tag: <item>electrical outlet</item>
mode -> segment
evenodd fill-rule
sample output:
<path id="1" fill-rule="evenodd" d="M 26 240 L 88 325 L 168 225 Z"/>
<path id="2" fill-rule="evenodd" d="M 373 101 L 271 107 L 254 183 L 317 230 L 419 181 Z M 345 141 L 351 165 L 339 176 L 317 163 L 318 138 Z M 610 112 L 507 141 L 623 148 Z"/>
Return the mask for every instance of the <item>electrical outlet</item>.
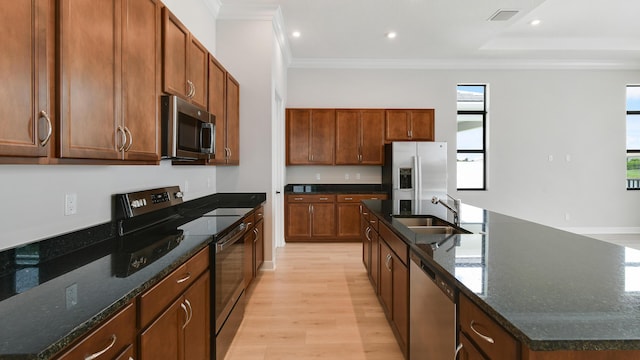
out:
<path id="1" fill-rule="evenodd" d="M 344 176 L 345 180 L 349 180 L 350 179 L 350 175 L 347 173 L 345 173 L 345 178 Z"/>
<path id="2" fill-rule="evenodd" d="M 77 213 L 77 194 L 75 193 L 67 193 L 69 194 L 65 194 L 65 213 L 64 211 L 65 216 L 73 215 Z"/>
<path id="3" fill-rule="evenodd" d="M 186 180 L 184 182 L 184 187 L 183 192 L 185 192 L 185 193 L 189 191 L 189 182 L 190 181 Z"/>
<path id="4" fill-rule="evenodd" d="M 570 221 L 570 215 L 567 211 L 565 214 L 565 221 Z"/>
<path id="5" fill-rule="evenodd" d="M 207 188 L 211 188 L 212 184 L 212 178 L 208 177 L 207 180 Z"/>
<path id="6" fill-rule="evenodd" d="M 360 173 L 356 173 L 356 179 L 358 179 L 358 181 L 361 177 Z"/>
<path id="7" fill-rule="evenodd" d="M 316 180 L 320 180 L 321 178 L 321 177 L 320 173 L 316 173 Z"/>
<path id="8" fill-rule="evenodd" d="M 77 288 L 77 284 L 74 283 L 66 288 L 65 291 L 66 305 L 66 309 L 70 309 L 76 305 L 77 305 L 78 301 Z"/>

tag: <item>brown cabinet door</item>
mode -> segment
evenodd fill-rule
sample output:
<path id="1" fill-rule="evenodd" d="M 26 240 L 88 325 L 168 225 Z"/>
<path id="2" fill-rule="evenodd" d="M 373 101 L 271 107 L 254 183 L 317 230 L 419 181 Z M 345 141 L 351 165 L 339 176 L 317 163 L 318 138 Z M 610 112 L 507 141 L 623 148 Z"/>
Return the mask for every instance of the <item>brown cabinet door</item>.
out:
<path id="1" fill-rule="evenodd" d="M 362 257 L 363 264 L 369 275 L 371 271 L 371 242 L 370 233 L 371 229 L 368 226 L 368 222 L 365 217 L 361 217 L 361 221 L 360 222 L 363 229 L 362 234 L 363 232 L 362 238 L 361 236 L 363 246 Z"/>
<path id="2" fill-rule="evenodd" d="M 408 287 L 409 279 L 407 266 L 402 263 L 398 257 L 393 254 L 392 264 L 393 280 L 393 322 L 397 329 L 402 342 L 400 345 L 404 353 L 407 352 L 409 324 L 408 320 L 409 312 L 409 298 Z"/>
<path id="3" fill-rule="evenodd" d="M 486 359 L 470 340 L 462 333 L 458 333 L 459 337 L 459 341 L 462 346 L 458 358 L 460 360 L 486 360 Z"/>
<path id="4" fill-rule="evenodd" d="M 374 288 L 375 293 L 379 295 L 379 275 L 381 270 L 380 266 L 381 266 L 379 254 L 380 250 L 379 243 L 379 236 L 377 232 L 372 229 L 370 233 L 371 243 L 371 258 L 370 273 L 369 275 Z"/>
<path id="5" fill-rule="evenodd" d="M 183 350 L 184 344 L 182 343 L 183 327 L 188 317 L 188 311 L 181 307 L 183 299 L 179 297 L 168 309 L 164 311 L 160 317 L 141 333 L 139 344 L 139 359 L 144 360 L 171 359 L 184 359 L 183 354 Z"/>
<path id="6" fill-rule="evenodd" d="M 248 288 L 254 276 L 253 265 L 254 240 L 255 234 L 250 227 L 248 232 L 244 235 L 243 239 L 244 243 L 244 255 L 245 257 L 243 267 L 243 271 L 245 282 L 245 288 Z"/>
<path id="7" fill-rule="evenodd" d="M 50 1 L 45 0 L 34 1 L 0 1 L 0 31 L 3 35 L 0 45 L 3 54 L 0 58 L 0 77 L 3 83 L 0 89 L 0 147 L 0 156 L 18 156 L 41 157 L 47 156 L 49 147 L 45 145 L 50 139 L 52 113 L 49 106 L 49 67 L 47 49 L 47 34 L 53 29 L 49 29 L 48 16 L 53 9 L 49 8 Z"/>
<path id="8" fill-rule="evenodd" d="M 207 271 L 184 293 L 184 304 L 187 308 L 188 314 L 188 320 L 184 329 L 184 359 L 203 360 L 210 360 L 210 301 L 209 292 L 210 276 L 209 271 Z"/>
<path id="9" fill-rule="evenodd" d="M 253 274 L 255 278 L 259 269 L 264 262 L 264 221 L 258 221 L 255 228 L 256 230 L 256 235 L 254 243 L 254 262 L 253 260 L 254 265 Z"/>
<path id="10" fill-rule="evenodd" d="M 301 165 L 310 163 L 310 156 L 309 152 L 310 148 L 311 120 L 311 110 L 307 109 L 287 109 L 286 116 L 286 148 L 287 156 L 286 165 Z"/>
<path id="11" fill-rule="evenodd" d="M 208 111 L 215 116 L 216 129 L 215 140 L 215 157 L 209 162 L 217 164 L 225 162 L 226 150 L 225 152 L 226 144 L 226 114 L 225 110 L 226 100 L 226 71 L 222 65 L 209 53 L 208 80 L 208 94 L 209 98 L 208 105 Z"/>
<path id="12" fill-rule="evenodd" d="M 341 238 L 359 239 L 360 235 L 360 205 L 357 203 L 339 203 L 337 206 L 337 236 Z"/>
<path id="13" fill-rule="evenodd" d="M 227 150 L 226 163 L 232 165 L 238 165 L 240 162 L 240 158 L 239 154 L 240 150 L 239 129 L 240 116 L 239 112 L 240 108 L 239 99 L 240 94 L 239 83 L 227 72 L 226 92 L 227 90 L 226 101 L 226 146 Z"/>
<path id="14" fill-rule="evenodd" d="M 287 238 L 298 239 L 309 239 L 311 236 L 311 222 L 310 203 L 287 203 L 287 211 L 285 225 Z"/>
<path id="15" fill-rule="evenodd" d="M 188 58 L 190 43 L 190 34 L 186 27 L 165 7 L 162 11 L 163 16 L 162 29 L 163 55 L 163 88 L 164 92 L 186 98 L 189 91 L 189 87 L 187 82 L 188 76 Z"/>
<path id="16" fill-rule="evenodd" d="M 311 208 L 312 220 L 311 237 L 336 237 L 335 214 L 335 203 L 312 203 Z"/>
<path id="17" fill-rule="evenodd" d="M 361 114 L 359 110 L 336 110 L 336 139 L 335 143 L 336 155 L 336 159 L 335 163 L 338 165 L 353 164 L 360 164 L 361 132 L 360 118 Z"/>
<path id="18" fill-rule="evenodd" d="M 70 158 L 119 159 L 122 155 L 117 149 L 125 145 L 119 142 L 123 135 L 123 129 L 118 130 L 122 121 L 120 96 L 121 92 L 121 22 L 122 0 L 95 1 L 91 0 L 60 0 L 59 5 L 59 80 L 60 114 L 59 118 L 60 156 Z"/>
<path id="19" fill-rule="evenodd" d="M 382 165 L 384 161 L 384 135 L 385 117 L 384 110 L 362 110 L 361 121 L 361 132 L 360 163 L 364 165 Z"/>
<path id="20" fill-rule="evenodd" d="M 330 165 L 334 163 L 335 135 L 335 110 L 331 109 L 313 109 L 311 116 L 310 155 L 310 160 L 312 164 L 319 164 Z"/>
<path id="21" fill-rule="evenodd" d="M 208 94 L 208 52 L 204 46 L 198 42 L 196 38 L 190 35 L 188 58 L 189 59 L 188 68 L 188 79 L 191 83 L 192 90 L 190 98 L 192 103 L 206 109 L 207 108 Z"/>
<path id="22" fill-rule="evenodd" d="M 404 110 L 386 110 L 385 129 L 385 141 L 389 142 L 392 141 L 401 141 L 410 139 L 409 132 L 411 128 L 410 125 L 410 118 L 408 112 Z"/>
<path id="23" fill-rule="evenodd" d="M 122 93 L 123 119 L 124 125 L 127 131 L 127 145 L 125 149 L 125 158 L 131 160 L 159 160 L 160 136 L 158 95 L 160 75 L 160 53 L 161 49 L 160 36 L 161 21 L 160 4 L 159 0 L 123 0 L 124 18 L 128 20 L 123 22 L 122 75 Z"/>
<path id="24" fill-rule="evenodd" d="M 378 281 L 379 279 L 379 296 L 385 312 L 390 319 L 392 317 L 393 301 L 393 265 L 392 253 L 390 249 L 384 241 L 379 241 L 379 260 L 380 268 Z"/>
<path id="25" fill-rule="evenodd" d="M 411 126 L 411 140 L 418 141 L 434 141 L 434 109 L 426 109 L 424 110 L 410 110 Z"/>

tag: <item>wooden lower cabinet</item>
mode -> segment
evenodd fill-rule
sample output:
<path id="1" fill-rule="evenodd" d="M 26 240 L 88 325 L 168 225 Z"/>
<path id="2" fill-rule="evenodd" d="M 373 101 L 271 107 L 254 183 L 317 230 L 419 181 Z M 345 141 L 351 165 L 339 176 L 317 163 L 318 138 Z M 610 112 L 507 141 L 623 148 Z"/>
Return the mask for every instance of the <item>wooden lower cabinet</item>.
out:
<path id="1" fill-rule="evenodd" d="M 462 346 L 459 352 L 458 356 L 456 360 L 488 360 L 482 354 L 475 346 L 463 333 L 459 333 L 459 342 Z"/>
<path id="2" fill-rule="evenodd" d="M 210 276 L 208 270 L 184 292 L 185 293 L 176 300 L 148 327 L 140 334 L 140 359 L 145 360 L 167 359 L 186 360 L 208 360 L 210 356 L 210 305 L 209 292 Z"/>
<path id="3" fill-rule="evenodd" d="M 383 200 L 387 198 L 386 194 L 339 194 L 336 198 L 336 208 L 337 216 L 336 220 L 337 224 L 337 238 L 343 240 L 359 241 L 362 235 L 360 223 L 361 209 L 360 201 L 367 200 Z"/>
<path id="4" fill-rule="evenodd" d="M 86 336 L 75 345 L 55 359 L 59 360 L 65 360 L 86 359 L 96 354 L 101 354 L 99 359 L 128 360 L 127 354 L 135 354 L 136 334 L 136 308 L 135 303 L 130 303 L 103 324 Z"/>
<path id="5" fill-rule="evenodd" d="M 408 320 L 409 302 L 409 274 L 407 265 L 403 263 L 395 252 L 393 251 L 384 238 L 380 237 L 379 246 L 379 276 L 378 280 L 379 298 L 394 333 L 402 351 L 406 358 L 408 355 L 408 340 L 409 324 Z"/>
<path id="6" fill-rule="evenodd" d="M 287 195 L 285 211 L 285 240 L 290 241 L 317 241 L 336 240 L 335 209 L 335 195 Z"/>
<path id="7" fill-rule="evenodd" d="M 264 221 L 262 220 L 263 206 L 256 211 L 255 217 L 256 221 L 254 226 L 248 229 L 248 230 L 244 237 L 244 248 L 245 258 L 244 269 L 245 287 L 247 289 L 257 274 L 264 261 Z"/>

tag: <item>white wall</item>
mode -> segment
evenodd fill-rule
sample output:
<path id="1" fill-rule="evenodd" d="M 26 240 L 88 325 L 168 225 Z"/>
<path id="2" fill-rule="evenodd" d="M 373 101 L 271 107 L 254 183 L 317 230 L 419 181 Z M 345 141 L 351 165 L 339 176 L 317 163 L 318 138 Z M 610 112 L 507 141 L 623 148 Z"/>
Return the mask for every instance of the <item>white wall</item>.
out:
<path id="1" fill-rule="evenodd" d="M 274 74 L 274 38 L 273 25 L 271 20 L 228 20 L 218 19 L 218 38 L 217 42 L 218 52 L 217 56 L 227 69 L 240 83 L 240 166 L 218 167 L 217 174 L 218 192 L 229 192 L 242 191 L 263 192 L 267 194 L 264 217 L 265 251 L 265 268 L 273 267 L 274 256 L 273 251 L 273 210 L 272 173 L 273 169 L 272 158 L 272 143 Z"/>
<path id="2" fill-rule="evenodd" d="M 289 69 L 287 107 L 315 107 L 434 108 L 436 116 L 436 140 L 449 142 L 449 191 L 469 203 L 499 212 L 542 223 L 587 232 L 640 231 L 640 192 L 625 190 L 625 84 L 640 82 L 640 71 L 538 70 L 409 70 Z M 455 192 L 456 88 L 457 83 L 489 83 L 488 192 Z M 310 168 L 305 176 L 309 182 L 315 182 L 315 169 Z M 296 183 L 306 178 L 296 169 Z M 554 161 L 548 162 L 549 155 L 553 155 Z"/>
<path id="3" fill-rule="evenodd" d="M 185 194 L 185 201 L 216 192 L 216 167 L 180 166 L 171 166 L 170 161 L 162 161 L 160 166 L 129 166 L 41 165 L 0 165 L 0 187 L 4 192 L 0 209 L 0 250 L 106 222 L 111 221 L 111 196 L 115 193 L 172 185 L 180 185 L 183 189 L 187 181 L 190 187 Z M 202 0 L 164 0 L 164 2 L 212 53 L 215 49 L 215 17 Z M 78 213 L 72 216 L 64 216 L 64 201 L 66 193 L 77 193 Z M 213 180 L 207 184 L 208 178 Z"/>

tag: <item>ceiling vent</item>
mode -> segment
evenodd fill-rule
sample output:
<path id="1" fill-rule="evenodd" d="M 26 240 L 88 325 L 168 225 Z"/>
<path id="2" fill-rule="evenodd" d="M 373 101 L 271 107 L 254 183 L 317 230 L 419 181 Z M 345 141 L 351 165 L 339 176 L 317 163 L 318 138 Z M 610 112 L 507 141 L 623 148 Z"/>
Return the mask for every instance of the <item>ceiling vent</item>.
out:
<path id="1" fill-rule="evenodd" d="M 507 10 L 501 9 L 497 11 L 487 20 L 492 21 L 505 21 L 510 19 L 514 16 L 520 11 L 516 10 Z"/>

